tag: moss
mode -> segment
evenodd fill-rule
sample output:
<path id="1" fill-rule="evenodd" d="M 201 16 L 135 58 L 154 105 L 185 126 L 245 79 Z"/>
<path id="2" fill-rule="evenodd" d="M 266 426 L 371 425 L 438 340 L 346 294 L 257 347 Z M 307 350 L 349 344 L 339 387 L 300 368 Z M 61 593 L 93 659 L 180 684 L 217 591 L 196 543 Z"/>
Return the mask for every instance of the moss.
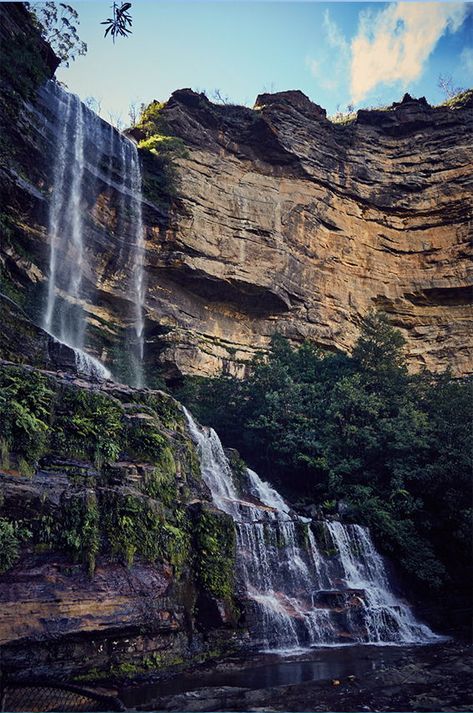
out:
<path id="1" fill-rule="evenodd" d="M 183 656 L 171 650 L 172 651 L 156 651 L 142 658 L 138 661 L 121 661 L 112 665 L 106 671 L 101 671 L 96 668 L 92 669 L 86 674 L 82 674 L 75 677 L 74 681 L 81 682 L 98 681 L 107 678 L 128 679 L 155 671 L 185 664 L 186 662 Z"/>
<path id="2" fill-rule="evenodd" d="M 123 410 L 121 406 L 115 399 L 103 394 L 74 387 L 65 387 L 57 399 L 52 448 L 56 453 L 71 457 L 90 459 L 99 467 L 106 461 L 115 461 L 119 457 L 123 442 Z"/>
<path id="3" fill-rule="evenodd" d="M 184 417 L 176 402 L 164 394 L 148 394 L 145 399 L 149 405 L 138 403 L 143 394 L 132 392 L 135 402 L 123 404 L 112 395 L 59 382 L 32 369 L 8 366 L 0 368 L 0 417 L 3 437 L 0 441 L 0 456 L 4 469 L 19 461 L 22 474 L 31 474 L 37 458 L 42 457 L 42 470 L 54 477 L 58 471 L 67 476 L 69 485 L 58 506 L 50 503 L 31 518 L 34 535 L 34 551 L 60 551 L 69 554 L 74 561 L 84 563 L 92 575 L 97 554 L 101 551 L 128 565 L 138 557 L 150 562 L 163 561 L 173 565 L 176 576 L 180 576 L 191 561 L 191 530 L 182 500 L 187 497 L 185 474 L 200 470 L 194 446 L 184 434 Z M 149 462 L 150 466 L 140 469 L 145 473 L 137 491 L 108 484 L 106 464 L 115 461 L 121 453 Z M 130 398 L 130 393 L 117 390 L 122 398 Z M 168 427 L 178 428 L 171 438 Z M 122 471 L 115 469 L 114 478 Z"/>
<path id="4" fill-rule="evenodd" d="M 198 583 L 206 592 L 220 599 L 230 600 L 233 596 L 234 586 L 235 552 L 235 533 L 233 521 L 229 516 L 223 513 L 206 509 L 202 509 L 197 516 L 194 530 L 196 558 L 195 563 L 196 578 Z"/>
<path id="5" fill-rule="evenodd" d="M 317 544 L 319 548 L 326 557 L 333 557 L 338 553 L 328 529 L 324 521 L 315 521 L 311 525 L 315 538 Z"/>
<path id="6" fill-rule="evenodd" d="M 226 452 L 230 465 L 232 471 L 233 479 L 239 493 L 245 492 L 247 489 L 247 482 L 248 478 L 247 473 L 247 467 L 245 463 L 241 458 L 238 452 L 234 449 L 227 449 Z"/>
<path id="7" fill-rule="evenodd" d="M 284 534 L 284 532 L 278 527 L 276 531 L 276 545 L 278 549 L 282 549 L 287 545 L 286 540 Z"/>
<path id="8" fill-rule="evenodd" d="M 77 493 L 63 497 L 60 508 L 53 513 L 41 513 L 34 522 L 34 542 L 36 551 L 58 550 L 71 555 L 74 561 L 81 562 L 86 566 L 91 577 L 95 570 L 95 560 L 100 548 L 99 510 L 95 492 L 90 489 L 85 492 Z"/>
<path id="9" fill-rule="evenodd" d="M 110 675 L 108 671 L 101 671 L 96 666 L 84 674 L 80 674 L 73 677 L 73 682 L 91 682 L 101 680 L 106 678 Z"/>
<path id="10" fill-rule="evenodd" d="M 95 570 L 95 562 L 99 549 L 100 542 L 99 533 L 99 511 L 96 496 L 93 491 L 88 491 L 82 496 L 69 498 L 64 504 L 62 523 L 63 529 L 61 537 L 65 549 L 70 552 L 75 560 L 81 560 L 86 566 L 91 577 Z"/>
<path id="11" fill-rule="evenodd" d="M 143 658 L 143 664 L 147 670 L 167 668 L 173 666 L 182 665 L 186 662 L 182 656 L 171 651 L 165 651 L 161 652 L 153 652 L 150 656 Z"/>
<path id="12" fill-rule="evenodd" d="M 181 523 L 179 527 L 168 522 L 164 522 L 162 528 L 161 541 L 162 539 L 162 557 L 173 566 L 175 575 L 178 577 L 182 574 L 190 557 L 190 536 L 185 523 Z"/>
<path id="13" fill-rule="evenodd" d="M 2 460 L 9 459 L 9 452 L 15 453 L 21 461 L 23 472 L 31 473 L 36 460 L 46 451 L 50 430 L 50 415 L 53 392 L 50 387 L 50 383 L 47 377 L 36 371 L 24 369 L 20 367 L 2 366 L 0 370 L 0 431 L 2 435 Z"/>
<path id="14" fill-rule="evenodd" d="M 167 438 L 160 432 L 159 428 L 154 419 L 147 420 L 139 415 L 127 419 L 127 451 L 133 458 L 154 464 L 159 463 L 163 452 L 167 444 Z"/>
<path id="15" fill-rule="evenodd" d="M 159 394 L 145 394 L 141 401 L 152 409 L 164 426 L 169 429 L 180 431 L 184 430 L 185 418 L 182 410 L 179 404 L 169 395 L 160 391 Z"/>
<path id="16" fill-rule="evenodd" d="M 295 524 L 297 539 L 299 546 L 303 549 L 308 549 L 309 545 L 309 527 L 308 523 L 300 522 L 302 521 L 296 520 Z"/>
<path id="17" fill-rule="evenodd" d="M 160 454 L 160 456 L 155 468 L 147 473 L 145 477 L 144 492 L 151 497 L 159 500 L 169 508 L 176 502 L 177 491 L 176 486 L 176 471 L 177 473 L 176 463 L 170 446 L 164 446 Z"/>
<path id="18" fill-rule="evenodd" d="M 25 307 L 27 299 L 26 293 L 21 288 L 19 284 L 15 280 L 6 266 L 5 263 L 0 261 L 0 292 L 7 297 L 10 298 L 13 302 L 21 307 Z"/>
<path id="19" fill-rule="evenodd" d="M 5 470 L 9 470 L 11 465 L 10 456 L 10 446 L 8 442 L 5 438 L 0 438 L 0 467 Z"/>
<path id="20" fill-rule="evenodd" d="M 165 519 L 156 502 L 129 492 L 115 492 L 111 491 L 105 494 L 101 509 L 102 515 L 102 528 L 107 538 L 111 555 L 128 566 L 132 564 L 136 556 L 140 556 L 149 562 L 166 561 L 174 565 L 177 576 L 179 575 L 189 555 L 189 536 L 186 529 L 186 523 L 173 523 Z"/>
<path id="21" fill-rule="evenodd" d="M 34 475 L 35 471 L 35 466 L 30 463 L 24 458 L 19 458 L 18 463 L 18 471 L 21 476 L 26 477 L 30 477 Z"/>

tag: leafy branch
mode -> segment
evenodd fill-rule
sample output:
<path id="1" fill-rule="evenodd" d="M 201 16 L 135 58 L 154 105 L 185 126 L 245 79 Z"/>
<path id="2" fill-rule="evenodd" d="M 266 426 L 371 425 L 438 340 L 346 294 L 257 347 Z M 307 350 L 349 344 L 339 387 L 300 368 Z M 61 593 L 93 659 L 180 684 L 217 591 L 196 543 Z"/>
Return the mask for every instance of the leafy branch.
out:
<path id="1" fill-rule="evenodd" d="M 110 33 L 114 42 L 117 37 L 121 36 L 125 37 L 131 33 L 132 18 L 128 11 L 131 6 L 130 2 L 123 3 L 119 6 L 115 1 L 112 6 L 112 17 L 108 18 L 100 24 L 107 25 L 104 35 L 105 38 Z"/>

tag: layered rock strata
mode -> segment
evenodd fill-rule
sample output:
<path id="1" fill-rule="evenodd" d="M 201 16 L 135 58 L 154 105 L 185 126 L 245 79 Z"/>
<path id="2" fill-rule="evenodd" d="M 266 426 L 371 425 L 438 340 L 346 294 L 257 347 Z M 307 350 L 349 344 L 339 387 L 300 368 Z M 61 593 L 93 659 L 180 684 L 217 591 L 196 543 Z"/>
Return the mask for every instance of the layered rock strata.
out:
<path id="1" fill-rule="evenodd" d="M 386 110 L 360 111 L 354 121 L 336 125 L 327 119 L 325 111 L 308 100 L 300 91 L 259 96 L 254 109 L 212 105 L 206 98 L 185 90 L 174 93 L 164 111 L 168 123 L 189 148 L 189 159 L 180 161 L 179 198 L 167 234 L 150 240 L 156 263 L 172 286 L 162 280 L 151 282 L 149 305 L 159 298 L 158 311 L 170 313 L 178 323 L 180 336 L 170 358 L 184 370 L 212 374 L 228 357 L 235 362 L 244 361 L 277 330 L 296 341 L 308 338 L 330 349 L 350 350 L 356 338 L 360 319 L 371 308 L 384 310 L 406 338 L 411 368 L 426 367 L 435 371 L 450 366 L 458 375 L 472 371 L 471 253 L 473 202 L 472 160 L 473 94 L 459 107 L 431 107 L 423 100 L 406 99 Z"/>
<path id="2" fill-rule="evenodd" d="M 384 310 L 406 338 L 410 368 L 451 369 L 458 375 L 471 373 L 472 341 L 471 279 L 473 94 L 467 92 L 459 101 L 438 107 L 407 97 L 385 110 L 359 111 L 354 120 L 333 124 L 323 110 L 298 91 L 260 95 L 254 108 L 212 104 L 204 95 L 181 89 L 173 94 L 161 114 L 170 132 L 186 144 L 186 158 L 174 158 L 172 182 L 165 175 L 163 160 L 142 149 L 146 251 L 145 360 L 150 384 L 159 366 L 168 379 L 184 374 L 211 375 L 223 369 L 241 375 L 255 351 L 266 348 L 271 334 L 279 331 L 295 342 L 308 338 L 328 349 L 351 350 L 361 318 L 371 308 Z M 54 118 L 41 90 L 19 108 L 17 116 L 9 118 L 12 77 L 3 82 L 0 112 L 8 151 L 2 151 L 1 290 L 21 305 L 35 322 L 41 322 L 49 274 L 48 210 L 52 187 L 51 159 L 55 147 Z M 113 129 L 103 121 L 97 136 L 88 136 L 85 148 L 83 224 L 88 268 L 83 279 L 82 305 L 87 315 L 86 349 L 105 362 L 120 379 L 120 355 L 133 330 L 132 268 L 126 248 L 133 241 L 127 221 L 118 222 L 122 177 L 116 174 L 118 161 Z M 5 4 L 1 13 L 9 15 L 10 46 L 20 43 L 19 21 Z M 44 46 L 36 52 L 44 71 Z M 54 62 L 49 58 L 49 75 L 54 71 Z"/>
<path id="3" fill-rule="evenodd" d="M 237 647 L 244 640 L 233 595 L 234 542 L 227 532 L 234 529 L 230 518 L 213 507 L 207 487 L 201 478 L 199 460 L 179 404 L 162 392 L 118 387 L 111 382 L 98 385 L 58 371 L 44 371 L 0 361 L 0 518 L 0 667 L 3 674 L 70 677 L 138 674 L 217 656 Z M 228 572 L 228 582 L 219 574 L 224 566 Z"/>

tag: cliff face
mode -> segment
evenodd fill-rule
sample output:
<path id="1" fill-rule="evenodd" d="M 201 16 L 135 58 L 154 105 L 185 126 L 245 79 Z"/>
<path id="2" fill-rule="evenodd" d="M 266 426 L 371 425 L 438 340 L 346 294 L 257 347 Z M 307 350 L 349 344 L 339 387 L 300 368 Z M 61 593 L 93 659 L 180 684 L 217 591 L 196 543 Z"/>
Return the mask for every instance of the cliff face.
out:
<path id="1" fill-rule="evenodd" d="M 173 94 L 164 111 L 167 122 L 189 148 L 189 159 L 179 161 L 179 194 L 168 231 L 150 239 L 150 265 L 161 270 L 150 284 L 150 307 L 177 321 L 176 343 L 168 358 L 186 371 L 213 373 L 235 348 L 230 360 L 244 360 L 276 330 L 297 341 L 306 337 L 330 348 L 349 350 L 356 338 L 358 321 L 371 307 L 383 309 L 406 336 L 411 367 L 438 370 L 450 365 L 458 375 L 471 370 L 472 345 L 469 243 L 473 234 L 472 161 L 473 95 L 460 107 L 429 107 L 425 101 L 407 98 L 388 110 L 360 111 L 355 121 L 345 124 L 331 124 L 323 111 L 298 91 L 259 96 L 254 110 L 210 104 L 205 97 L 184 89 Z"/>
<path id="2" fill-rule="evenodd" d="M 406 338 L 411 368 L 452 369 L 457 375 L 471 372 L 473 344 L 469 286 L 471 282 L 473 94 L 469 91 L 459 103 L 435 108 L 408 97 L 386 110 L 360 111 L 354 121 L 336 125 L 326 118 L 325 111 L 296 91 L 260 95 L 254 108 L 215 105 L 189 89 L 175 92 L 162 111 L 162 120 L 187 148 L 186 158 L 174 158 L 174 178 L 169 182 L 163 161 L 142 149 L 146 241 L 145 361 L 150 385 L 159 364 L 168 378 L 184 373 L 211 375 L 223 368 L 241 375 L 245 364 L 278 331 L 296 342 L 308 338 L 329 349 L 350 350 L 356 338 L 361 317 L 371 308 L 383 309 Z M 37 324 L 42 324 L 50 269 L 49 220 L 60 113 L 43 87 L 37 94 L 22 90 L 13 74 L 2 79 L 0 109 L 4 138 L 1 148 L 0 186 L 2 191 L 0 262 L 1 291 L 21 306 Z M 133 232 L 123 203 L 126 192 L 123 146 L 116 131 L 97 117 L 85 141 L 81 205 L 86 265 L 83 272 L 81 302 L 87 322 L 84 347 L 111 367 L 114 375 L 126 380 L 126 346 L 133 338 Z M 26 20 L 4 4 L 8 44 L 15 59 Z M 40 41 L 35 51 L 39 69 L 30 82 L 37 87 L 56 66 Z M 60 243 L 59 263 L 75 260 Z M 58 299 L 65 299 L 65 286 Z"/>
<path id="3" fill-rule="evenodd" d="M 234 543 L 232 519 L 212 506 L 209 491 L 201 477 L 199 460 L 180 405 L 162 391 L 141 391 L 109 382 L 100 386 L 57 371 L 47 371 L 0 362 L 0 620 L 0 650 L 2 671 L 18 673 L 88 675 L 107 672 L 122 675 L 151 671 L 193 660 L 218 656 L 243 640 L 233 595 Z"/>

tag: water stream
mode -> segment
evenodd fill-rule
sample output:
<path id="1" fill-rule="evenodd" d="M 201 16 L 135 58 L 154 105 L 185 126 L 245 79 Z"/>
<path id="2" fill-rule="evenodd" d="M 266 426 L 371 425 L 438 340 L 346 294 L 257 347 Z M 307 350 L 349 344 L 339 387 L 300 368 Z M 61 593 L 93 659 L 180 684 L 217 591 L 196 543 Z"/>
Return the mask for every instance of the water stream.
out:
<path id="1" fill-rule="evenodd" d="M 314 528 L 309 519 L 300 517 L 293 512 L 278 492 L 251 470 L 247 470 L 244 478 L 235 482 L 221 443 L 215 431 L 198 426 L 186 410 L 190 431 L 200 453 L 202 475 L 212 494 L 214 505 L 234 518 L 237 537 L 237 578 L 245 601 L 250 633 L 263 650 L 292 650 L 318 646 L 340 645 L 344 643 L 397 644 L 428 643 L 439 639 L 428 627 L 416 619 L 408 603 L 396 596 L 391 586 L 385 564 L 375 548 L 367 528 L 337 521 L 318 521 Z"/>
<path id="2" fill-rule="evenodd" d="M 145 282 L 144 275 L 144 235 L 142 215 L 141 172 L 137 148 L 133 142 L 109 126 L 83 104 L 77 96 L 67 93 L 56 82 L 48 81 L 42 90 L 42 99 L 49 112 L 56 139 L 56 148 L 52 163 L 52 188 L 49 209 L 49 273 L 46 303 L 43 314 L 43 327 L 51 335 L 74 350 L 78 372 L 104 379 L 111 378 L 111 372 L 96 358 L 87 352 L 87 303 L 94 303 L 95 292 L 100 286 L 96 268 L 98 262 L 95 247 L 90 241 L 98 227 L 91 216 L 103 186 L 118 193 L 115 221 L 115 237 L 119 246 L 117 271 L 130 275 L 127 287 L 133 306 L 132 320 L 135 337 L 131 346 L 132 358 L 133 386 L 143 386 L 144 314 Z"/>

